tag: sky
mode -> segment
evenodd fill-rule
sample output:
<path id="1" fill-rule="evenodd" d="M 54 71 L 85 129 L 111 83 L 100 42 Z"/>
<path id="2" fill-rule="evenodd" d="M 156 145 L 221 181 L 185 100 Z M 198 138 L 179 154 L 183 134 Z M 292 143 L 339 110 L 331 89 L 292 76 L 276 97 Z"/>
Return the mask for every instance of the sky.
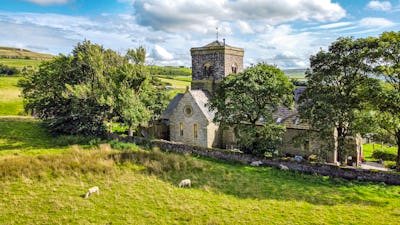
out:
<path id="1" fill-rule="evenodd" d="M 44 53 L 68 55 L 77 44 L 85 39 L 124 54 L 127 50 L 142 46 L 146 48 L 148 54 L 146 63 L 152 65 L 191 66 L 190 48 L 203 46 L 217 39 L 217 32 L 220 42 L 224 37 L 228 45 L 245 49 L 244 62 L 246 66 L 262 62 L 276 65 L 283 69 L 308 67 L 310 55 L 316 54 L 320 49 L 326 50 L 331 43 L 340 37 L 351 37 L 358 38 L 370 36 L 378 36 L 384 31 L 400 31 L 400 0 L 383 1 L 355 0 L 178 0 L 0 0 L 0 46 L 23 48 Z"/>

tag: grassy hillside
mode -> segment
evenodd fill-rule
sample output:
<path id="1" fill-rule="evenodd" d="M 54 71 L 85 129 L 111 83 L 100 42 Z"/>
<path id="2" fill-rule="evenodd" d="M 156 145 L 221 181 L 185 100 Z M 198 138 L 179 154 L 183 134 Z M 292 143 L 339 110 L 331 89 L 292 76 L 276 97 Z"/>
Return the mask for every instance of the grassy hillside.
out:
<path id="1" fill-rule="evenodd" d="M 35 52 L 24 49 L 15 48 L 9 47 L 1 47 L 0 45 L 0 58 L 10 58 L 27 59 L 42 60 L 51 59 L 54 57 L 53 55 L 40 53 Z"/>
<path id="2" fill-rule="evenodd" d="M 22 99 L 20 96 L 20 90 L 17 86 L 17 83 L 19 79 L 19 77 L 4 77 L 0 76 L 0 116 L 9 115 L 22 115 L 23 113 L 23 106 Z"/>
<path id="3" fill-rule="evenodd" d="M 396 224 L 400 217 L 400 187 L 378 184 L 360 183 L 283 171 L 272 168 L 254 168 L 239 164 L 226 163 L 207 159 L 161 152 L 156 149 L 149 151 L 133 145 L 116 142 L 111 143 L 114 148 L 123 150 L 112 150 L 106 144 L 96 148 L 83 148 L 71 144 L 89 143 L 88 140 L 70 137 L 52 137 L 41 127 L 39 122 L 32 119 L 10 119 L 0 118 L 0 196 L 0 224 L 29 224 L 33 221 L 38 224 L 279 224 L 372 224 Z M 100 187 L 100 195 L 95 195 L 87 199 L 82 198 L 88 188 L 95 185 Z M 179 181 L 186 178 L 192 179 L 192 188 L 177 188 Z"/>

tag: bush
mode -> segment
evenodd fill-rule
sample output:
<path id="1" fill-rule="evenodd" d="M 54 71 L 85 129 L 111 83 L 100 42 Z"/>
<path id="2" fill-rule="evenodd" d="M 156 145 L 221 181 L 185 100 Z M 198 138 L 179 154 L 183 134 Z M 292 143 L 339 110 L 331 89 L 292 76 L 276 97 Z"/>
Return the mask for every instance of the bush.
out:
<path id="1" fill-rule="evenodd" d="M 376 159 L 379 159 L 391 161 L 396 161 L 396 159 L 397 155 L 392 153 L 387 152 L 380 150 L 374 150 L 372 154 L 372 157 Z"/>
<path id="2" fill-rule="evenodd" d="M 386 168 L 392 169 L 396 169 L 396 162 L 394 161 L 385 161 L 384 164 Z"/>

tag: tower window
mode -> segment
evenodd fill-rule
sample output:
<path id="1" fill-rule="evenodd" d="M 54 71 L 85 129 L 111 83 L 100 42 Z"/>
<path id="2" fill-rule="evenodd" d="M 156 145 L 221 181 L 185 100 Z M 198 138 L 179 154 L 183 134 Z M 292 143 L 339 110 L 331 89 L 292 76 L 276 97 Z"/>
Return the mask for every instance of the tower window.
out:
<path id="1" fill-rule="evenodd" d="M 183 129 L 183 123 L 180 123 L 179 126 L 180 132 L 180 136 L 183 136 L 183 132 L 184 134 Z"/>
<path id="2" fill-rule="evenodd" d="M 198 126 L 199 125 L 195 124 L 193 126 L 193 134 L 195 139 L 199 138 L 198 137 Z"/>
<path id="3" fill-rule="evenodd" d="M 203 76 L 206 78 L 210 77 L 212 73 L 212 67 L 210 63 L 205 63 L 203 67 Z"/>
<path id="4" fill-rule="evenodd" d="M 232 73 L 236 74 L 237 72 L 237 65 L 235 64 L 233 64 L 231 68 L 232 69 Z"/>

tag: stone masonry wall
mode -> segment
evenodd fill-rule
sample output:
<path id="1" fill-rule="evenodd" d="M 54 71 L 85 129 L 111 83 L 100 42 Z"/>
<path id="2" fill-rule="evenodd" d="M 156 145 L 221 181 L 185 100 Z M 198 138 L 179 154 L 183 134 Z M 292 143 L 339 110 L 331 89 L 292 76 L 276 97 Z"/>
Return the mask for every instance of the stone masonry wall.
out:
<path id="1" fill-rule="evenodd" d="M 282 164 L 288 167 L 292 171 L 296 171 L 309 174 L 314 174 L 338 178 L 342 178 L 350 180 L 381 182 L 392 185 L 400 185 L 400 173 L 380 171 L 374 171 L 357 168 L 343 168 L 328 164 L 320 164 L 300 163 L 276 160 L 272 160 L 264 158 L 259 158 L 251 155 L 231 152 L 229 150 L 213 149 L 195 146 L 186 145 L 182 143 L 172 142 L 161 140 L 150 140 L 138 138 L 131 139 L 118 137 L 122 141 L 133 142 L 139 144 L 143 144 L 150 145 L 150 147 L 157 147 L 164 151 L 170 151 L 178 153 L 188 153 L 221 160 L 236 161 L 249 164 L 254 161 L 262 161 L 262 166 L 266 166 L 278 168 Z"/>

